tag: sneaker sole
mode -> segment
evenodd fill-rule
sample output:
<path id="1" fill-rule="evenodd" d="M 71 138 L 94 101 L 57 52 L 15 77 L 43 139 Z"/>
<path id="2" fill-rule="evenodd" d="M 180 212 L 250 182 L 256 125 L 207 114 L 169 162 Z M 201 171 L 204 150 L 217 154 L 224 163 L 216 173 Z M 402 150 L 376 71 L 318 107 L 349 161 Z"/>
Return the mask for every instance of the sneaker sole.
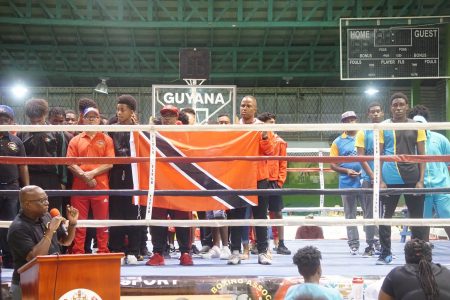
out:
<path id="1" fill-rule="evenodd" d="M 148 266 L 164 266 L 165 264 L 166 263 L 162 263 L 158 264 L 145 264 Z"/>

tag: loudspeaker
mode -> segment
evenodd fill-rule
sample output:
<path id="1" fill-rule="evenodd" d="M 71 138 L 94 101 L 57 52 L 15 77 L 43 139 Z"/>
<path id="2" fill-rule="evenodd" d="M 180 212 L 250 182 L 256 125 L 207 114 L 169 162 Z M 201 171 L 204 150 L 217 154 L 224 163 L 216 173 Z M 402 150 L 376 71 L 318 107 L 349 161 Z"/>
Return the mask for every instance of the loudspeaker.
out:
<path id="1" fill-rule="evenodd" d="M 180 63 L 179 70 L 181 79 L 208 79 L 210 70 L 210 53 L 209 49 L 205 48 L 184 48 L 179 50 L 179 59 Z"/>

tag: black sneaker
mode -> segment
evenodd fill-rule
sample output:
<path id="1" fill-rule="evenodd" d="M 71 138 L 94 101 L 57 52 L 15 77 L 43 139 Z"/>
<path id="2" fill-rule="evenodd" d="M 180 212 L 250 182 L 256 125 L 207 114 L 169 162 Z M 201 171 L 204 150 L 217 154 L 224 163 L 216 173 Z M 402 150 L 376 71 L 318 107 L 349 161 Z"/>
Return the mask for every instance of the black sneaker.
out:
<path id="1" fill-rule="evenodd" d="M 136 256 L 137 260 L 138 261 L 144 261 L 144 256 L 140 254 L 139 254 Z"/>
<path id="2" fill-rule="evenodd" d="M 292 254 L 291 253 L 291 251 L 284 245 L 279 245 L 276 250 L 277 254 L 288 255 Z"/>
<path id="3" fill-rule="evenodd" d="M 149 251 L 148 251 L 147 247 L 142 247 L 144 248 L 141 248 L 139 252 L 141 256 L 145 257 L 149 257 L 150 255 Z"/>
<path id="4" fill-rule="evenodd" d="M 371 247 L 366 247 L 364 253 L 363 252 L 362 257 L 373 257 L 375 254 L 375 249 Z"/>
<path id="5" fill-rule="evenodd" d="M 200 254 L 200 251 L 194 243 L 191 248 L 191 250 L 193 254 L 198 254 L 196 255 Z"/>

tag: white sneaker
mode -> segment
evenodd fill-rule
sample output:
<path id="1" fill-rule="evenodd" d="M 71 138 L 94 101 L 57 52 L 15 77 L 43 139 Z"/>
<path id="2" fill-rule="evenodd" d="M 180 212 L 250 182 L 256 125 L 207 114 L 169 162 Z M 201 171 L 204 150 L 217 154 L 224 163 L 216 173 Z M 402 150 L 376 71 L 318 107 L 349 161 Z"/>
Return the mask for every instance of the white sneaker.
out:
<path id="1" fill-rule="evenodd" d="M 258 254 L 258 263 L 264 265 L 270 265 L 272 264 L 272 260 L 270 255 L 266 252 L 267 253 L 262 253 Z"/>
<path id="2" fill-rule="evenodd" d="M 220 254 L 220 250 L 218 246 L 213 246 L 207 253 L 201 254 L 199 255 L 204 259 L 219 258 L 221 253 Z"/>
<path id="3" fill-rule="evenodd" d="M 231 265 L 236 265 L 241 263 L 240 254 L 238 250 L 234 250 L 230 256 L 228 260 L 228 264 Z"/>
<path id="4" fill-rule="evenodd" d="M 231 252 L 229 247 L 227 246 L 223 246 L 220 250 L 220 259 L 223 260 L 228 260 L 231 255 Z"/>
<path id="5" fill-rule="evenodd" d="M 138 261 L 135 255 L 127 255 L 126 257 L 126 261 L 128 265 L 137 265 L 138 263 Z"/>

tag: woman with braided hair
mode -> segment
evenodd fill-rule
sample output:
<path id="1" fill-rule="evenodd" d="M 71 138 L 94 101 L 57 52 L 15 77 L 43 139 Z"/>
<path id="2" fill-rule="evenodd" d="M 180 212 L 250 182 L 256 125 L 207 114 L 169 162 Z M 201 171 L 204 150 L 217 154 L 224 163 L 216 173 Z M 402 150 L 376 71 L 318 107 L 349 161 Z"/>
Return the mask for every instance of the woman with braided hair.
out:
<path id="1" fill-rule="evenodd" d="M 413 239 L 406 243 L 404 248 L 406 265 L 394 268 L 386 277 L 381 288 L 378 299 L 381 300 L 399 299 L 410 300 L 433 300 L 450 299 L 450 271 L 446 268 L 440 265 L 432 262 L 432 250 L 429 244 L 423 240 Z"/>

